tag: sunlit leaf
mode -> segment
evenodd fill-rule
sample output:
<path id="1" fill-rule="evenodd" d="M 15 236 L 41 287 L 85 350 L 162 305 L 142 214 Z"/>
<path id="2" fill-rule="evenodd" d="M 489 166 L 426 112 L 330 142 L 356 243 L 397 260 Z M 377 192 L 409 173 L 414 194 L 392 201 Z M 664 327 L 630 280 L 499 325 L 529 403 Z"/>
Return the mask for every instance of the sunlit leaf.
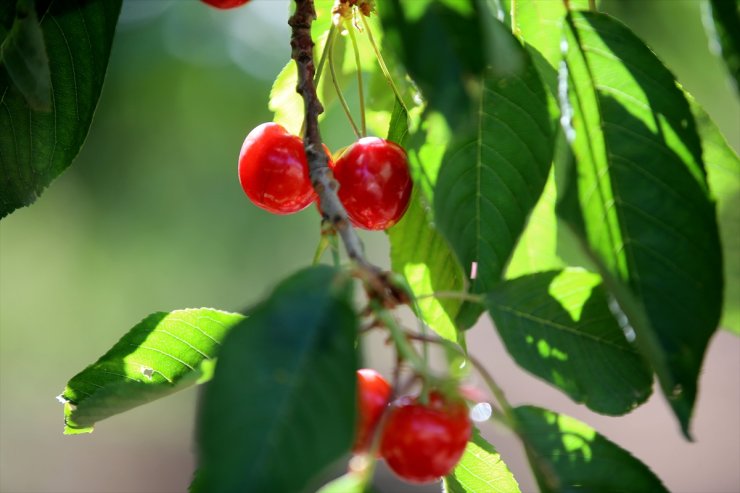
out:
<path id="1" fill-rule="evenodd" d="M 0 218 L 18 208 L 33 203 L 47 185 L 69 166 L 79 151 L 87 134 L 103 83 L 116 24 L 122 0 L 96 0 L 68 2 L 41 0 L 36 2 L 37 13 L 43 35 L 51 78 L 51 111 L 37 111 L 30 106 L 26 96 L 16 85 L 18 61 L 13 61 L 9 68 L 4 60 L 0 64 L 0 181 Z M 35 75 L 42 75 L 36 63 Z M 16 73 L 12 79 L 8 71 Z M 43 83 L 38 90 L 44 92 Z M 22 49 L 24 56 L 29 53 Z"/>
<path id="2" fill-rule="evenodd" d="M 515 409 L 518 429 L 540 489 L 544 493 L 568 492 L 607 493 L 627 492 L 634 493 L 667 493 L 667 489 L 649 468 L 627 451 L 607 439 L 585 424 L 571 417 L 533 406 L 522 406 Z"/>
<path id="3" fill-rule="evenodd" d="M 613 415 L 625 414 L 644 402 L 651 393 L 652 373 L 635 347 L 630 343 L 609 309 L 608 300 L 599 276 L 580 269 L 569 269 L 528 275 L 499 284 L 487 298 L 487 304 L 496 327 L 509 353 L 520 366 L 564 392 L 575 401 L 584 404 L 596 412 Z"/>
<path id="4" fill-rule="evenodd" d="M 559 213 L 580 237 L 598 263 L 602 278 L 637 333 L 637 343 L 652 366 L 686 435 L 696 396 L 698 377 L 707 344 L 718 324 L 722 297 L 722 259 L 715 215 L 704 171 L 699 140 L 689 106 L 671 73 L 631 31 L 607 15 L 575 11 L 567 22 L 567 63 L 570 100 L 573 111 L 573 147 L 577 162 L 562 197 Z"/>
<path id="5" fill-rule="evenodd" d="M 496 449 L 481 436 L 478 430 L 474 429 L 473 436 L 467 445 L 463 456 L 451 474 L 444 478 L 444 492 L 449 493 L 519 493 L 520 489 L 516 480 Z"/>
<path id="6" fill-rule="evenodd" d="M 691 106 L 697 125 L 697 129 L 702 140 L 703 158 L 706 166 L 708 183 L 713 196 L 717 203 L 717 213 L 723 254 L 724 288 L 723 313 L 720 326 L 740 335 L 740 159 L 729 145 L 707 113 L 694 101 L 690 99 Z"/>
<path id="7" fill-rule="evenodd" d="M 212 362 L 216 358 L 221 341 L 232 326 L 244 319 L 243 315 L 204 308 L 154 313 L 135 326 L 98 360 L 70 380 L 60 398 L 65 404 L 65 434 L 90 433 L 96 422 L 167 395 L 191 385 L 204 381 L 211 372 L 209 366 L 203 367 L 203 363 Z"/>
<path id="8" fill-rule="evenodd" d="M 200 474 L 194 487 L 203 492 L 249 491 L 303 491 L 313 477 L 341 455 L 349 451 L 353 437 L 355 418 L 357 352 L 355 346 L 357 319 L 352 306 L 352 291 L 349 276 L 326 266 L 317 266 L 299 272 L 282 282 L 267 299 L 251 312 L 249 318 L 234 328 L 223 343 L 214 377 L 205 390 L 198 425 Z"/>

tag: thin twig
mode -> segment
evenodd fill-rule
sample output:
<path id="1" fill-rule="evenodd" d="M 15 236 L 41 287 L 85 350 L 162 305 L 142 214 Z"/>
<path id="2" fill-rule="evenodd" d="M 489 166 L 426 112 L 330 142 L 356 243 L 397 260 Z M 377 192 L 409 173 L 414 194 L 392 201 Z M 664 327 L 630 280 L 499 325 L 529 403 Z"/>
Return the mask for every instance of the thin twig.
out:
<path id="1" fill-rule="evenodd" d="M 313 0 L 295 0 L 296 6 L 295 12 L 288 22 L 292 29 L 291 43 L 292 57 L 296 62 L 298 77 L 297 91 L 304 99 L 305 121 L 304 146 L 308 162 L 312 184 L 319 198 L 319 202 L 324 215 L 342 239 L 349 258 L 365 269 L 375 273 L 381 271 L 366 260 L 363 245 L 355 230 L 351 225 L 346 212 L 337 195 L 338 185 L 328 165 L 328 159 L 323 147 L 318 122 L 318 115 L 323 112 L 323 107 L 318 99 L 313 79 L 315 72 L 313 57 L 313 42 L 310 29 L 311 25 L 316 16 Z"/>

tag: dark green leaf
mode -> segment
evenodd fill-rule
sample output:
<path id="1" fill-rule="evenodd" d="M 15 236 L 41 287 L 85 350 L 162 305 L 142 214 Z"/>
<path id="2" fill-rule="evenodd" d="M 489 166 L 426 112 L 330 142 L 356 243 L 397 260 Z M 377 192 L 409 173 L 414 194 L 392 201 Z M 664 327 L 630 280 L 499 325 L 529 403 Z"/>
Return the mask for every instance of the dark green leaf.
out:
<path id="1" fill-rule="evenodd" d="M 473 436 L 467 445 L 463 456 L 451 474 L 444 478 L 445 493 L 519 493 L 520 489 L 516 480 L 494 447 L 481 436 L 479 430 L 474 429 Z"/>
<path id="2" fill-rule="evenodd" d="M 543 190 L 551 163 L 553 144 L 545 90 L 527 52 L 516 43 L 519 71 L 512 73 L 501 73 L 494 65 L 481 81 L 482 89 L 476 132 L 470 137 L 457 141 L 447 149 L 437 182 L 434 198 L 435 220 L 439 229 L 449 241 L 469 279 L 471 292 L 480 293 L 488 292 L 500 278 L 531 211 Z M 477 305 L 465 304 L 457 320 L 462 327 L 472 326 L 482 310 Z M 503 36 L 511 36 L 500 23 L 496 23 Z"/>
<path id="3" fill-rule="evenodd" d="M 349 449 L 352 443 L 355 419 L 355 392 L 357 360 L 355 341 L 357 319 L 351 304 L 352 292 L 350 281 L 344 274 L 326 266 L 318 266 L 299 272 L 280 284 L 268 299 L 251 312 L 249 318 L 233 329 L 222 345 L 214 378 L 205 390 L 197 431 L 201 471 L 198 484 L 203 492 L 268 491 L 295 492 L 304 490 L 312 478 Z"/>
<path id="4" fill-rule="evenodd" d="M 403 147 L 407 138 L 409 130 L 409 117 L 407 112 L 402 103 L 398 99 L 394 99 L 394 104 L 386 139 L 394 142 Z"/>
<path id="5" fill-rule="evenodd" d="M 96 422 L 167 395 L 208 378 L 212 369 L 207 364 L 212 363 L 217 354 L 219 345 L 230 328 L 245 318 L 241 315 L 203 308 L 154 313 L 135 326 L 97 361 L 72 378 L 59 398 L 65 403 L 65 434 L 90 433 Z"/>
<path id="6" fill-rule="evenodd" d="M 42 112 L 51 111 L 51 76 L 49 68 L 49 61 L 46 51 L 43 35 L 32 0 L 22 0 L 18 2 L 15 20 L 9 33 L 0 46 L 0 63 L 5 69 L 14 85 L 21 93 L 32 110 Z"/>
<path id="7" fill-rule="evenodd" d="M 721 327 L 740 335 L 740 160 L 708 115 L 697 103 L 690 99 L 691 108 L 696 120 L 698 132 L 702 140 L 703 158 L 706 165 L 708 182 L 713 196 L 717 202 L 717 211 L 723 255 L 724 279 L 725 283 L 722 318 L 720 322 Z"/>
<path id="8" fill-rule="evenodd" d="M 523 406 L 515 409 L 518 431 L 525 445 L 525 449 L 542 493 L 558 492 L 609 493 L 657 493 L 668 491 L 650 469 L 628 452 L 607 439 L 585 424 L 571 417 L 533 406 Z"/>
<path id="9" fill-rule="evenodd" d="M 710 199 L 695 124 L 686 100 L 672 75 L 635 35 L 619 22 L 601 13 L 573 13 L 567 23 L 567 63 L 570 101 L 573 108 L 573 147 L 578 167 L 572 170 L 558 212 L 580 237 L 597 262 L 604 281 L 636 332 L 638 345 L 655 370 L 686 436 L 696 395 L 698 377 L 707 343 L 718 325 L 722 295 L 722 262 L 714 206 Z"/>
<path id="10" fill-rule="evenodd" d="M 51 112 L 39 112 L 30 108 L 23 94 L 11 80 L 6 70 L 0 68 L 0 145 L 0 218 L 16 209 L 33 203 L 45 187 L 68 167 L 79 151 L 88 132 L 104 79 L 114 32 L 122 0 L 86 0 L 64 1 L 40 1 L 37 6 L 51 73 Z"/>
<path id="11" fill-rule="evenodd" d="M 709 4 L 711 9 L 711 19 L 706 20 L 714 28 L 712 33 L 710 33 L 710 37 L 713 42 L 717 43 L 734 83 L 736 90 L 740 92 L 740 2 L 737 0 L 709 0 Z"/>
<path id="12" fill-rule="evenodd" d="M 584 404 L 594 411 L 605 414 L 616 415 L 627 413 L 645 401 L 651 393 L 652 374 L 635 347 L 629 343 L 609 309 L 607 297 L 599 276 L 580 269 L 568 269 L 528 275 L 498 285 L 487 298 L 487 304 L 496 327 L 509 353 L 520 366 L 563 391 L 575 401 Z"/>
<path id="13" fill-rule="evenodd" d="M 412 2 L 397 0 L 380 0 L 377 9 L 382 21 L 387 46 L 394 50 L 427 100 L 430 108 L 443 114 L 453 129 L 466 124 L 476 104 L 477 96 L 470 83 L 479 77 L 484 70 L 486 53 L 482 49 L 484 39 L 480 21 L 481 17 L 477 2 L 469 0 L 416 0 Z"/>

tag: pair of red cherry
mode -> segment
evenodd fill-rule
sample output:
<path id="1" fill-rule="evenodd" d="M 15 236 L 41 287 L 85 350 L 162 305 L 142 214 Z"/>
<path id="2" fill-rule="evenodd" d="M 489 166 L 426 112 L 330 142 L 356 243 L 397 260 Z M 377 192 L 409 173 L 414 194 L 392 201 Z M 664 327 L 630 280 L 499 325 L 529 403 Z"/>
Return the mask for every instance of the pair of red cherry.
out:
<path id="1" fill-rule="evenodd" d="M 426 404 L 421 403 L 417 397 L 405 396 L 390 404 L 381 432 L 379 454 L 399 477 L 409 482 L 422 484 L 435 481 L 451 472 L 459 461 L 471 436 L 472 426 L 465 403 L 461 400 L 453 401 L 436 391 L 432 391 Z M 362 369 L 357 371 L 358 379 L 358 425 L 353 452 L 365 452 L 370 448 L 375 429 L 388 405 L 391 394 L 391 386 L 379 373 L 371 369 Z"/>
<path id="2" fill-rule="evenodd" d="M 397 223 L 408 207 L 412 185 L 405 151 L 395 143 L 375 137 L 364 137 L 346 148 L 334 163 L 330 155 L 328 160 L 339 186 L 338 195 L 345 208 L 352 223 L 361 228 L 372 230 L 384 230 Z M 289 133 L 279 124 L 268 122 L 258 126 L 247 135 L 240 152 L 238 169 L 241 186 L 254 204 L 270 212 L 278 214 L 289 214 L 303 209 L 316 200 L 310 177 L 302 139 Z"/>

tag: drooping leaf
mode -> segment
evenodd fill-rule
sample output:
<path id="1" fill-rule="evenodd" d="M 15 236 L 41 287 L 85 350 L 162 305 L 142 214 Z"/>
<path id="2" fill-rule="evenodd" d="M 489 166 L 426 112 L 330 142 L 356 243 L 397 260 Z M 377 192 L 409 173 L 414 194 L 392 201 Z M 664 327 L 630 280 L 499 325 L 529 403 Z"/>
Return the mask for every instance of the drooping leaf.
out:
<path id="1" fill-rule="evenodd" d="M 533 406 L 522 406 L 515 409 L 518 431 L 524 443 L 527 455 L 541 491 L 545 493 L 565 492 L 606 493 L 628 492 L 633 493 L 659 493 L 668 491 L 657 476 L 644 464 L 628 452 L 604 437 L 587 425 L 571 417 Z"/>
<path id="2" fill-rule="evenodd" d="M 479 430 L 474 429 L 473 436 L 467 445 L 463 456 L 451 474 L 444 478 L 444 492 L 449 493 L 520 493 L 519 485 L 496 449 L 481 436 Z"/>
<path id="3" fill-rule="evenodd" d="M 708 4 L 711 10 L 711 19 L 706 19 L 706 23 L 711 23 L 714 32 L 709 33 L 711 40 L 718 45 L 726 65 L 729 73 L 733 80 L 736 89 L 740 94 L 740 3 L 736 0 L 709 0 Z"/>
<path id="4" fill-rule="evenodd" d="M 707 343 L 718 325 L 722 295 L 722 260 L 714 209 L 704 171 L 699 140 L 689 106 L 671 73 L 631 31 L 607 15 L 575 11 L 568 19 L 566 31 L 569 93 L 573 111 L 574 153 L 578 165 L 571 170 L 558 212 L 580 237 L 597 262 L 604 281 L 636 331 L 638 345 L 654 369 L 686 436 L 696 394 L 698 377 Z"/>
<path id="5" fill-rule="evenodd" d="M 22 0 L 17 3 L 16 10 L 16 16 L 10 31 L 0 46 L 0 62 L 5 69 L 12 82 L 24 97 L 29 107 L 33 110 L 43 112 L 51 111 L 51 76 L 49 68 L 49 60 L 47 54 L 42 30 L 32 1 L 28 0 Z"/>
<path id="6" fill-rule="evenodd" d="M 720 326 L 740 335 L 740 159 L 727 142 L 707 113 L 694 101 L 690 98 L 691 108 L 697 123 L 697 129 L 702 140 L 703 157 L 706 167 L 708 183 L 713 196 L 717 202 L 717 215 L 723 254 L 724 288 L 723 311 Z"/>
<path id="7" fill-rule="evenodd" d="M 568 269 L 529 275 L 501 283 L 487 296 L 487 305 L 497 329 L 509 353 L 520 366 L 564 392 L 575 401 L 584 404 L 596 412 L 612 415 L 625 414 L 644 402 L 651 393 L 652 373 L 637 350 L 628 340 L 609 309 L 607 295 L 598 276 L 582 269 Z"/>
<path id="8" fill-rule="evenodd" d="M 299 272 L 282 282 L 267 299 L 256 308 L 244 322 L 235 327 L 224 341 L 214 377 L 204 392 L 197 432 L 200 464 L 199 491 L 210 492 L 243 491 L 303 491 L 312 478 L 351 447 L 355 421 L 355 392 L 357 360 L 355 341 L 357 318 L 352 307 L 352 291 L 350 281 L 346 275 L 327 266 L 317 266 Z"/>
<path id="9" fill-rule="evenodd" d="M 527 52 L 517 42 L 515 53 L 520 60 L 520 70 L 514 73 L 501 73 L 494 65 L 481 80 L 482 90 L 476 131 L 469 137 L 456 141 L 447 149 L 437 182 L 434 197 L 435 221 L 455 252 L 469 280 L 469 290 L 475 293 L 486 293 L 501 278 L 506 264 L 525 225 L 528 215 L 538 200 L 546 182 L 552 158 L 553 143 L 545 90 Z M 482 309 L 474 304 L 465 304 L 456 321 L 463 327 L 472 327 Z M 502 36 L 512 36 L 497 21 Z"/>
<path id="10" fill-rule="evenodd" d="M 46 0 L 37 2 L 37 13 L 44 39 L 51 79 L 51 112 L 37 111 L 30 107 L 25 96 L 9 76 L 4 61 L 0 70 L 0 144 L 0 218 L 16 209 L 33 203 L 45 187 L 68 167 L 79 151 L 87 134 L 100 93 L 107 65 L 115 28 L 122 0 L 104 0 L 70 1 Z"/>
<path id="11" fill-rule="evenodd" d="M 97 361 L 73 377 L 59 398 L 64 403 L 65 421 L 65 434 L 91 433 L 96 422 L 165 396 L 208 378 L 209 374 L 208 362 L 213 362 L 217 355 L 219 346 L 227 332 L 236 324 L 245 319 L 243 315 L 204 308 L 159 312 L 150 315 L 134 327 Z"/>

